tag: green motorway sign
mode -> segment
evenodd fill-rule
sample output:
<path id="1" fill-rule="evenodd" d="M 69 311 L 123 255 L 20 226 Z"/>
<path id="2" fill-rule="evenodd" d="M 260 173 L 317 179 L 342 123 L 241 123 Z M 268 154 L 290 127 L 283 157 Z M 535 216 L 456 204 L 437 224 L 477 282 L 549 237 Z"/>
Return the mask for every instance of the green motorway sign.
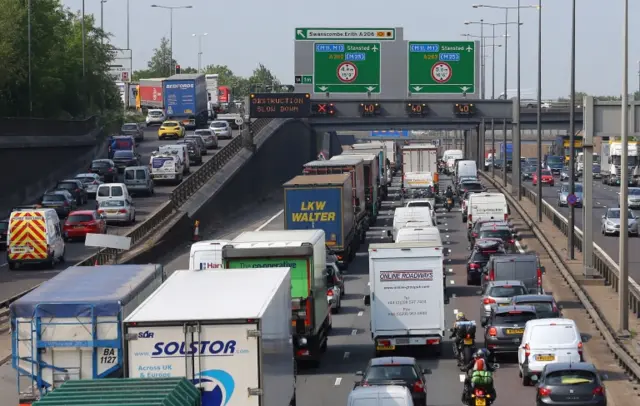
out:
<path id="1" fill-rule="evenodd" d="M 476 66 L 475 41 L 462 41 L 458 42 L 408 42 L 408 89 L 410 93 L 438 94 L 475 93 Z"/>
<path id="2" fill-rule="evenodd" d="M 314 73 L 313 84 L 315 93 L 380 93 L 381 71 L 380 42 L 335 42 L 331 43 L 314 43 Z"/>
<path id="3" fill-rule="evenodd" d="M 324 40 L 335 41 L 383 41 L 393 41 L 396 39 L 395 34 L 395 28 L 295 28 L 295 41 L 320 41 Z"/>

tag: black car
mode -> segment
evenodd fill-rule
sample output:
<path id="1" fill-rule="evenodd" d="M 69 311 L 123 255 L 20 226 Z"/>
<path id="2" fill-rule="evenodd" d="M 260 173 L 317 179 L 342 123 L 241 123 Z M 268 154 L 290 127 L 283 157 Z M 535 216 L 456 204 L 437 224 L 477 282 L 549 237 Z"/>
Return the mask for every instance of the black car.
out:
<path id="1" fill-rule="evenodd" d="M 97 174 L 106 182 L 113 182 L 117 180 L 117 169 L 115 163 L 110 159 L 99 159 L 93 161 L 89 169 L 89 172 Z"/>
<path id="2" fill-rule="evenodd" d="M 503 305 L 493 308 L 484 330 L 484 342 L 486 347 L 494 358 L 498 354 L 516 354 L 521 343 L 527 321 L 538 318 L 534 307 L 526 305 L 510 305 L 502 306 Z"/>
<path id="3" fill-rule="evenodd" d="M 371 359 L 364 373 L 361 371 L 356 372 L 356 376 L 362 376 L 361 382 L 356 382 L 354 387 L 361 386 L 386 385 L 399 385 L 406 386 L 412 394 L 413 402 L 415 406 L 427 406 L 427 387 L 424 375 L 432 372 L 427 369 L 422 369 L 417 362 L 415 358 L 409 357 L 381 357 Z"/>
<path id="4" fill-rule="evenodd" d="M 561 318 L 562 314 L 558 305 L 552 295 L 521 295 L 519 296 L 514 296 L 511 303 L 514 305 L 529 305 L 535 307 L 538 318 Z"/>
<path id="5" fill-rule="evenodd" d="M 469 182 L 464 182 L 459 184 L 458 187 L 458 196 L 463 196 L 465 193 L 470 192 L 482 192 L 486 191 L 486 188 L 479 182 L 475 181 L 471 181 Z"/>
<path id="6" fill-rule="evenodd" d="M 502 255 L 507 253 L 500 239 L 493 239 L 491 240 L 480 240 L 476 241 L 467 262 L 467 284 L 470 285 L 480 286 L 483 273 L 483 269 L 492 255 Z"/>
<path id="7" fill-rule="evenodd" d="M 81 180 L 75 179 L 67 179 L 65 180 L 58 181 L 53 190 L 66 190 L 72 195 L 75 200 L 77 205 L 80 206 L 88 202 L 88 195 L 84 185 Z"/>
<path id="8" fill-rule="evenodd" d="M 585 362 L 571 363 L 560 362 L 556 363 L 550 363 L 545 366 L 536 385 L 537 387 L 536 402 L 537 406 L 552 405 L 560 405 L 567 406 L 571 405 L 580 406 L 607 406 L 607 402 L 603 379 L 593 364 Z"/>
<path id="9" fill-rule="evenodd" d="M 494 238 L 498 238 L 502 240 L 504 244 L 505 249 L 509 252 L 516 252 L 516 235 L 508 225 L 502 224 L 493 223 L 489 223 L 481 226 L 477 234 L 477 239 Z"/>
<path id="10" fill-rule="evenodd" d="M 72 211 L 76 209 L 77 205 L 75 200 L 71 194 L 68 191 L 60 190 L 47 193 L 43 196 L 41 203 L 42 207 L 47 208 L 53 208 L 56 212 L 60 218 L 66 218 Z"/>
<path id="11" fill-rule="evenodd" d="M 140 159 L 140 155 L 130 150 L 115 150 L 112 160 L 116 166 L 119 173 L 123 173 L 125 168 L 135 166 L 141 166 Z"/>
<path id="12" fill-rule="evenodd" d="M 522 179 L 525 180 L 532 180 L 533 178 L 533 174 L 537 172 L 537 167 L 534 165 L 526 165 L 522 167 Z"/>
<path id="13" fill-rule="evenodd" d="M 144 140 L 144 134 L 143 130 L 138 123 L 126 123 L 121 126 L 120 134 L 126 136 L 132 136 L 136 142 L 140 142 Z"/>
<path id="14" fill-rule="evenodd" d="M 9 225 L 9 220 L 7 219 L 3 219 L 5 220 L 0 220 L 0 249 L 5 250 L 6 250 L 7 246 L 7 240 Z"/>
<path id="15" fill-rule="evenodd" d="M 484 225 L 491 224 L 495 224 L 500 226 L 503 225 L 510 226 L 508 222 L 501 220 L 482 219 L 477 221 L 473 225 L 473 227 L 468 229 L 468 234 L 467 236 L 471 246 L 473 246 L 480 230 Z"/>
<path id="16" fill-rule="evenodd" d="M 186 139 L 177 142 L 177 144 L 186 144 L 190 162 L 195 165 L 201 165 L 203 162 L 201 151 L 197 143 L 193 140 Z"/>

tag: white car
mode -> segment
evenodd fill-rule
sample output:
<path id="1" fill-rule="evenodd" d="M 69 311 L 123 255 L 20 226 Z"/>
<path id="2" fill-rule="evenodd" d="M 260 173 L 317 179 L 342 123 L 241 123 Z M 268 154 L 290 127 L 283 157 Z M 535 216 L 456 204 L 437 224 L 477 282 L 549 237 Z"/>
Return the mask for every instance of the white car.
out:
<path id="1" fill-rule="evenodd" d="M 219 139 L 232 139 L 232 130 L 230 124 L 226 121 L 212 121 L 209 128 Z"/>
<path id="2" fill-rule="evenodd" d="M 146 117 L 146 124 L 149 125 L 155 124 L 160 125 L 166 120 L 166 117 L 163 110 L 159 109 L 150 109 Z"/>
<path id="3" fill-rule="evenodd" d="M 76 179 L 80 180 L 83 184 L 86 190 L 88 195 L 92 195 L 95 198 L 99 185 L 103 183 L 101 180 L 99 175 L 94 173 L 82 173 L 75 176 L 75 180 Z"/>
<path id="4" fill-rule="evenodd" d="M 101 201 L 98 208 L 98 212 L 103 215 L 107 223 L 118 223 L 131 224 L 135 222 L 136 219 L 135 206 L 126 199 L 112 199 L 110 200 L 105 200 Z"/>
<path id="5" fill-rule="evenodd" d="M 207 129 L 198 129 L 200 130 L 195 130 L 194 135 L 200 136 L 203 140 L 207 149 L 218 149 L 218 139 L 216 135 L 213 130 Z"/>

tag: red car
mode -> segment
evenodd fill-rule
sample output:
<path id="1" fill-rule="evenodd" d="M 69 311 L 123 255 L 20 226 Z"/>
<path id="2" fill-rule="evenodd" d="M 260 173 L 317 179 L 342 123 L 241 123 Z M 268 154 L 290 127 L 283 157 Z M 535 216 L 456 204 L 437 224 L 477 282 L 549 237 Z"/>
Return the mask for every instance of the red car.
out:
<path id="1" fill-rule="evenodd" d="M 554 178 L 552 173 L 548 170 L 542 170 L 541 173 L 541 182 L 543 185 L 545 184 L 549 186 L 554 186 Z M 534 173 L 532 179 L 532 183 L 534 186 L 537 185 L 537 173 L 538 172 Z"/>
<path id="2" fill-rule="evenodd" d="M 72 211 L 64 222 L 63 233 L 66 240 L 85 238 L 88 233 L 101 234 L 106 234 L 107 230 L 106 222 L 97 211 L 93 210 Z"/>

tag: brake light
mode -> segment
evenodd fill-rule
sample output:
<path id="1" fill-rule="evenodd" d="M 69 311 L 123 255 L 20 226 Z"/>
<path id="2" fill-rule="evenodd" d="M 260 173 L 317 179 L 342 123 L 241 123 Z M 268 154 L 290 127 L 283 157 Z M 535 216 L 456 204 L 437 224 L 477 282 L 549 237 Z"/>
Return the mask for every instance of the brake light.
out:
<path id="1" fill-rule="evenodd" d="M 472 222 L 472 216 L 470 213 L 468 216 L 468 222 Z"/>
<path id="2" fill-rule="evenodd" d="M 390 347 L 391 345 L 391 341 L 386 339 L 382 340 L 378 340 L 378 345 L 385 347 Z"/>
<path id="3" fill-rule="evenodd" d="M 479 269 L 481 268 L 480 265 L 473 263 L 469 265 L 469 268 L 472 269 Z"/>
<path id="4" fill-rule="evenodd" d="M 584 343 L 580 342 L 578 344 L 578 352 L 580 356 L 581 358 L 583 354 L 583 344 Z"/>
<path id="5" fill-rule="evenodd" d="M 334 293 L 332 289 L 328 289 L 327 292 L 327 296 L 329 296 L 333 297 L 334 295 Z"/>
<path id="6" fill-rule="evenodd" d="M 488 331 L 488 334 L 493 337 L 497 336 L 497 329 L 494 327 L 490 327 Z"/>
<path id="7" fill-rule="evenodd" d="M 508 213 L 505 213 L 504 216 L 504 221 L 507 221 L 508 219 Z"/>
<path id="8" fill-rule="evenodd" d="M 478 233 L 474 233 L 476 232 L 472 233 L 472 235 L 475 239 L 476 238 L 478 237 Z"/>
<path id="9" fill-rule="evenodd" d="M 530 347 L 528 343 L 527 344 L 526 343 L 524 347 L 525 353 L 525 358 L 528 358 L 530 355 Z"/>
<path id="10" fill-rule="evenodd" d="M 122 213 L 124 213 L 122 214 L 129 212 L 125 209 L 121 209 L 117 212 Z"/>
<path id="11" fill-rule="evenodd" d="M 80 192 L 82 190 L 78 188 L 75 189 L 76 192 Z"/>
<path id="12" fill-rule="evenodd" d="M 552 310 L 553 312 L 557 312 L 558 310 L 557 305 L 556 307 L 555 301 L 552 305 Z"/>
<path id="13" fill-rule="evenodd" d="M 423 393 L 424 391 L 424 386 L 422 382 L 420 381 L 416 381 L 413 386 L 413 392 L 416 393 Z"/>
<path id="14" fill-rule="evenodd" d="M 101 214 L 104 213 L 104 210 L 97 210 L 97 213 Z"/>
<path id="15" fill-rule="evenodd" d="M 475 392 L 475 396 L 479 397 L 483 397 L 484 396 L 484 392 L 480 389 L 476 389 Z"/>
<path id="16" fill-rule="evenodd" d="M 467 193 L 468 191 L 466 188 L 463 193 Z"/>
<path id="17" fill-rule="evenodd" d="M 360 385 L 360 386 L 365 387 L 369 386 L 368 382 L 367 381 L 363 381 Z"/>
<path id="18" fill-rule="evenodd" d="M 509 242 L 507 243 L 514 244 L 515 244 L 515 240 L 511 239 L 507 241 Z"/>
<path id="19" fill-rule="evenodd" d="M 547 388 L 539 388 L 538 392 L 539 396 L 543 397 L 550 396 L 551 392 L 551 390 Z M 595 391 L 594 389 L 594 393 L 595 395 Z"/>
<path id="20" fill-rule="evenodd" d="M 509 314 L 520 314 L 523 312 L 521 311 L 509 311 Z"/>
<path id="21" fill-rule="evenodd" d="M 490 269 L 489 274 L 489 280 L 494 281 L 495 279 L 495 274 L 494 269 Z"/>
<path id="22" fill-rule="evenodd" d="M 539 267 L 537 270 L 537 286 L 540 287 L 541 287 L 542 283 L 542 271 Z"/>
<path id="23" fill-rule="evenodd" d="M 487 298 L 483 299 L 483 304 L 486 305 L 494 304 L 497 302 L 494 299 L 490 298 Z"/>
<path id="24" fill-rule="evenodd" d="M 594 388 L 592 392 L 593 395 L 598 395 L 603 396 L 605 395 L 605 391 L 604 387 L 599 386 L 595 388 Z"/>
<path id="25" fill-rule="evenodd" d="M 466 338 L 465 336 L 466 339 L 471 339 L 472 338 L 470 334 L 466 334 Z"/>

